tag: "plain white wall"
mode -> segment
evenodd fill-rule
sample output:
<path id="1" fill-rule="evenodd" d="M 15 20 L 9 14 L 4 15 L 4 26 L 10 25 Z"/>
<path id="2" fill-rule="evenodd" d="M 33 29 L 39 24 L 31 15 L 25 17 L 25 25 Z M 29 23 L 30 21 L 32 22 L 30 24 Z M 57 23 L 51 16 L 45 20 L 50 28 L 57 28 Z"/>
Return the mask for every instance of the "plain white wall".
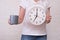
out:
<path id="1" fill-rule="evenodd" d="M 14 25 L 12 26 L 8 24 L 8 21 L 10 14 L 14 13 L 14 14 L 18 15 L 18 0 L 0 0 L 0 40 L 20 40 L 20 36 L 21 32 L 20 34 L 21 29 L 20 25 Z M 16 12 L 16 13 L 15 14 L 15 12 Z"/>
<path id="2" fill-rule="evenodd" d="M 18 14 L 18 9 L 19 11 L 18 7 L 19 9 L 18 4 L 18 0 L 0 0 L 0 40 L 20 40 L 21 30 L 21 24 L 19 25 L 14 25 L 12 26 L 8 24 L 9 15 L 12 13 L 16 14 L 17 16 Z M 59 10 L 60 5 L 58 4 L 60 4 L 60 0 L 50 0 L 51 2 L 52 8 L 51 6 L 51 11 L 52 19 L 51 24 L 50 22 L 47 26 L 48 40 L 60 40 L 60 24 L 59 26 L 60 22 L 60 8 Z"/>
<path id="3" fill-rule="evenodd" d="M 51 9 L 52 20 L 50 24 L 47 25 L 48 36 L 48 40 L 60 40 L 60 7 L 59 3 L 60 5 L 60 0 L 50 0 L 52 6 Z"/>

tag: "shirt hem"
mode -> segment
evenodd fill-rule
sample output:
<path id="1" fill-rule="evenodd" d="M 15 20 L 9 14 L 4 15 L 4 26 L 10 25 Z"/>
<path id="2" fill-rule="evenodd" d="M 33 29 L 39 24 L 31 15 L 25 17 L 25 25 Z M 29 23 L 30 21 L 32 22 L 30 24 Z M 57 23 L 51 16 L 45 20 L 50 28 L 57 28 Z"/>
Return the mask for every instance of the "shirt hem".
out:
<path id="1" fill-rule="evenodd" d="M 26 35 L 37 36 L 43 36 L 48 34 L 23 34 L 21 35 Z"/>

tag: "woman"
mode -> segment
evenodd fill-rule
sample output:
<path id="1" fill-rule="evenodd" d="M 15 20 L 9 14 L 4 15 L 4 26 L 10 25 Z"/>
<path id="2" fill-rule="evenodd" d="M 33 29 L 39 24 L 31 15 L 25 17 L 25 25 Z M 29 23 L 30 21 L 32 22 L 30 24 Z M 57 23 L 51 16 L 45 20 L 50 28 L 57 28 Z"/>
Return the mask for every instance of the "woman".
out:
<path id="1" fill-rule="evenodd" d="M 21 1 L 19 6 L 20 6 L 19 14 L 19 18 L 18 23 L 21 24 L 21 22 L 23 26 L 21 27 L 23 28 L 22 31 L 22 35 L 21 40 L 47 40 L 46 25 L 48 22 L 49 24 L 51 20 L 50 9 L 50 5 L 48 1 L 49 0 L 23 0 Z M 42 25 L 36 26 L 28 24 L 28 19 L 25 19 L 28 17 L 28 13 L 27 13 L 30 7 L 34 5 L 42 5 L 45 9 L 46 11 L 47 9 L 46 14 L 46 20 Z"/>

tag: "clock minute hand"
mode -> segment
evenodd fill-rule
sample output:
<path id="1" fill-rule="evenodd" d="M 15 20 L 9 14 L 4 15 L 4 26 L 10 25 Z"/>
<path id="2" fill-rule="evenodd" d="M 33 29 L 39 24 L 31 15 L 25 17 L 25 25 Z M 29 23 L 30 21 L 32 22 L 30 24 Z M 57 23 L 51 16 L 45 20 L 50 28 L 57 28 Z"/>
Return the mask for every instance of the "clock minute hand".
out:
<path id="1" fill-rule="evenodd" d="M 36 10 L 36 16 L 38 16 L 38 7 Z"/>

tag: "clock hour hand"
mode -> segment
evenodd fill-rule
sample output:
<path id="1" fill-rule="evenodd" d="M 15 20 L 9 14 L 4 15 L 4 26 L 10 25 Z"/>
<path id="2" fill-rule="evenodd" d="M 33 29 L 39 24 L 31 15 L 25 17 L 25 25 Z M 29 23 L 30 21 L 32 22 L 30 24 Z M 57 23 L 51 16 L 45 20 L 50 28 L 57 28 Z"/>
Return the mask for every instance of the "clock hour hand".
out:
<path id="1" fill-rule="evenodd" d="M 37 15 L 33 21 L 33 23 L 36 19 L 37 17 Z"/>

